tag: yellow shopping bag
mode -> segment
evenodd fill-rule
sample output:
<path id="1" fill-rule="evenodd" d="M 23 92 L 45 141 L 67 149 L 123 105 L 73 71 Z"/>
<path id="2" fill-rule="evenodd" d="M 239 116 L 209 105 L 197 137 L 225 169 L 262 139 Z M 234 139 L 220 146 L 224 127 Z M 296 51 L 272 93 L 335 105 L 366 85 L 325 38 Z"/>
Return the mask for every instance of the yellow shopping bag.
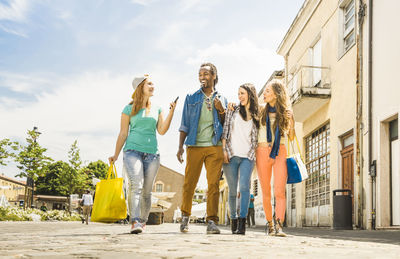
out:
<path id="1" fill-rule="evenodd" d="M 92 211 L 91 218 L 92 222 L 102 222 L 109 223 L 124 219 L 127 217 L 127 209 L 124 195 L 123 186 L 123 178 L 117 178 L 117 174 L 115 166 L 112 162 L 107 175 L 107 179 L 101 181 L 96 185 L 96 189 L 95 198 Z"/>

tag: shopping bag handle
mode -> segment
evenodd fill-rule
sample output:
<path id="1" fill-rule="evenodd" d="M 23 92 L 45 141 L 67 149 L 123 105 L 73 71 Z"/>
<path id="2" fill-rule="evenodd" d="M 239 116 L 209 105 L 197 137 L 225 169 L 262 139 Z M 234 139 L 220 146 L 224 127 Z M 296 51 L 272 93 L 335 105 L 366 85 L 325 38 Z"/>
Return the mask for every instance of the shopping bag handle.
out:
<path id="1" fill-rule="evenodd" d="M 112 161 L 110 164 L 109 170 L 108 168 L 107 179 L 113 179 L 117 178 L 116 168 L 114 163 Z"/>
<path id="2" fill-rule="evenodd" d="M 304 160 L 303 156 L 302 155 L 299 143 L 297 137 L 296 133 L 295 135 L 295 139 L 297 144 L 298 150 L 302 159 Z M 291 141 L 289 140 L 289 136 L 287 136 L 288 142 L 288 158 L 290 153 L 290 148 L 289 141 L 292 146 L 293 154 L 294 152 L 293 141 Z"/>

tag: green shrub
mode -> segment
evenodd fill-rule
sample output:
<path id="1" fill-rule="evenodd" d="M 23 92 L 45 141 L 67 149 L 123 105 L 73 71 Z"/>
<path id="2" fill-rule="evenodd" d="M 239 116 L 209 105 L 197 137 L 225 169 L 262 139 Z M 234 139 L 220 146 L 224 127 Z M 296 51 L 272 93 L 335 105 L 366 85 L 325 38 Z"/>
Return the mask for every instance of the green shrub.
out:
<path id="1" fill-rule="evenodd" d="M 80 221 L 81 219 L 80 215 L 74 212 L 70 214 L 66 211 L 56 210 L 51 210 L 44 212 L 40 210 L 36 209 L 28 209 L 24 210 L 19 208 L 13 207 L 8 207 L 6 208 L 0 207 L 0 221 L 32 221 L 35 216 L 33 215 L 38 215 L 41 221 Z"/>

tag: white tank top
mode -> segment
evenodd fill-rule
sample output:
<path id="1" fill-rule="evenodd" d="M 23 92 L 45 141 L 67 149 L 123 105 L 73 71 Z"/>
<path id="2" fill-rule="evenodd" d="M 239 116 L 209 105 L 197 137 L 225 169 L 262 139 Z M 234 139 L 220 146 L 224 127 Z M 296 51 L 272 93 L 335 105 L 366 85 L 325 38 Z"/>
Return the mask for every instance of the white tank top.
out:
<path id="1" fill-rule="evenodd" d="M 249 152 L 251 147 L 251 132 L 253 124 L 253 122 L 251 119 L 248 121 L 243 120 L 240 114 L 238 113 L 237 113 L 234 120 L 233 125 L 231 136 L 232 157 L 233 156 L 235 156 L 247 158 Z"/>

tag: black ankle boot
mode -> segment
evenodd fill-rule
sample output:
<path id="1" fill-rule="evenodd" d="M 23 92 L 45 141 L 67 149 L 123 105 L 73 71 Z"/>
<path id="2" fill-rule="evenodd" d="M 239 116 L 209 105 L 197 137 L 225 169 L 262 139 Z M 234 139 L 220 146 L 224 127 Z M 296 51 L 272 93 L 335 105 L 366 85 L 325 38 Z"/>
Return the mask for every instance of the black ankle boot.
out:
<path id="1" fill-rule="evenodd" d="M 238 224 L 238 219 L 231 219 L 231 226 L 232 234 L 237 234 Z"/>
<path id="2" fill-rule="evenodd" d="M 245 235 L 246 225 L 246 218 L 239 218 L 239 224 L 237 234 Z"/>

